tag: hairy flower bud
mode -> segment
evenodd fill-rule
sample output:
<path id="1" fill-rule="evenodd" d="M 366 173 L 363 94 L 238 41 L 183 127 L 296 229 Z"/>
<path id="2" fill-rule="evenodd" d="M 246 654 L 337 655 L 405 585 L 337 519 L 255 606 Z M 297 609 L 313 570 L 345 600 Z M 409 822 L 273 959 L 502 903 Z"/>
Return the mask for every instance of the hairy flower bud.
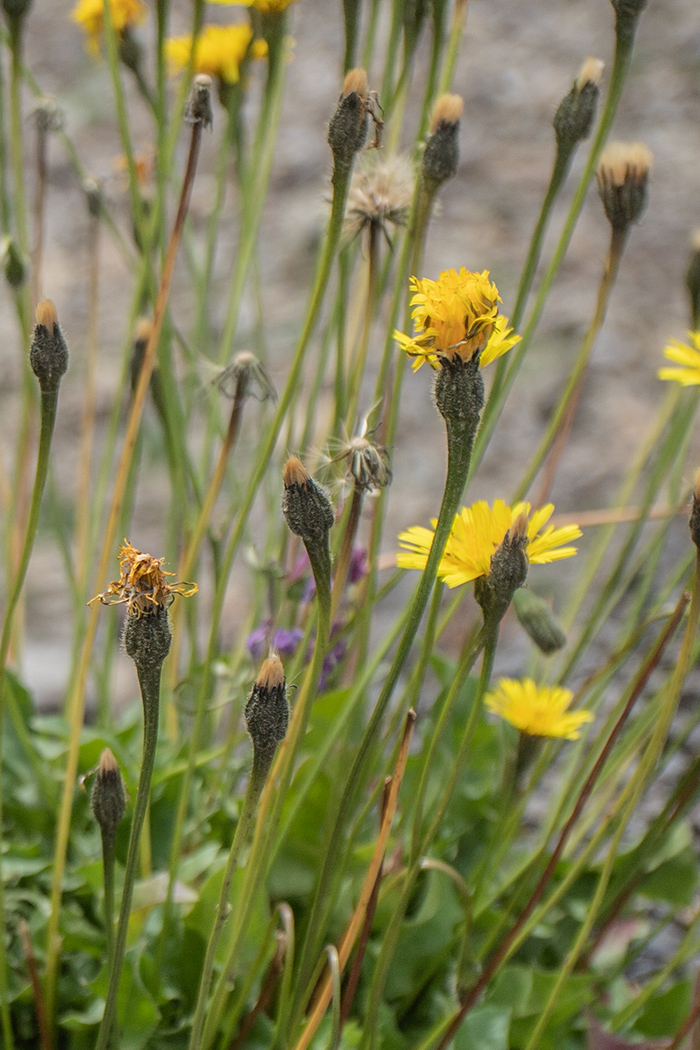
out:
<path id="1" fill-rule="evenodd" d="M 614 231 L 618 233 L 624 233 L 631 224 L 638 222 L 646 207 L 648 178 L 653 159 L 652 153 L 644 144 L 613 142 L 608 145 L 601 156 L 596 175 L 598 189 L 608 219 Z"/>
<path id="2" fill-rule="evenodd" d="M 349 172 L 355 156 L 364 146 L 367 134 L 369 106 L 369 92 L 367 74 L 363 68 L 349 70 L 345 78 L 342 94 L 329 125 L 328 140 L 334 159 L 334 177 Z"/>
<path id="3" fill-rule="evenodd" d="M 435 375 L 434 396 L 436 407 L 448 425 L 463 427 L 476 431 L 484 403 L 484 384 L 480 368 L 479 355 L 466 360 L 456 355 L 453 360 L 446 358 L 440 362 L 441 366 Z"/>
<path id="4" fill-rule="evenodd" d="M 700 229 L 696 229 L 691 236 L 691 256 L 686 273 L 685 280 L 691 303 L 691 328 L 696 331 L 700 326 Z"/>
<path id="5" fill-rule="evenodd" d="M 103 837 L 113 842 L 118 825 L 124 816 L 126 805 L 126 795 L 123 780 L 116 760 L 111 750 L 107 747 L 101 755 L 93 786 L 91 798 L 91 807 L 95 818 L 100 826 Z"/>
<path id="6" fill-rule="evenodd" d="M 604 65 L 599 59 L 588 58 L 584 63 L 570 91 L 562 100 L 556 112 L 553 123 L 559 149 L 571 150 L 581 141 L 588 137 L 595 117 L 599 93 L 599 83 Z"/>
<path id="7" fill-rule="evenodd" d="M 212 86 L 213 82 L 211 77 L 204 73 L 200 73 L 194 79 L 191 92 L 186 111 L 186 120 L 193 124 L 200 124 L 205 128 L 210 128 L 213 123 L 213 113 L 211 101 Z"/>
<path id="8" fill-rule="evenodd" d="M 58 322 L 55 306 L 50 300 L 43 300 L 36 308 L 36 324 L 32 337 L 30 349 L 30 364 L 39 382 L 42 392 L 55 394 L 68 365 L 68 350 Z"/>
<path id="9" fill-rule="evenodd" d="M 285 465 L 283 477 L 284 491 L 282 508 L 285 519 L 290 530 L 307 542 L 315 543 L 326 537 L 334 523 L 334 511 L 328 495 L 324 489 L 315 482 L 301 462 L 297 457 L 291 457 Z"/>
<path id="10" fill-rule="evenodd" d="M 264 662 L 252 691 L 247 700 L 244 712 L 247 731 L 251 738 L 254 750 L 253 769 L 252 777 L 258 781 L 265 778 L 272 762 L 278 745 L 286 737 L 289 721 L 289 706 L 286 694 L 286 682 L 283 665 L 278 655 L 273 652 Z"/>
<path id="11" fill-rule="evenodd" d="M 700 470 L 695 474 L 691 513 L 689 521 L 689 526 L 691 538 L 697 549 L 700 556 Z"/>
<path id="12" fill-rule="evenodd" d="M 431 184 L 434 190 L 445 181 L 456 174 L 459 158 L 459 123 L 463 110 L 463 100 L 459 95 L 444 94 L 436 101 L 431 118 L 430 133 L 423 156 L 422 169 L 424 179 Z"/>
<path id="13" fill-rule="evenodd" d="M 14 238 L 8 235 L 0 241 L 0 255 L 2 259 L 4 274 L 8 284 L 14 289 L 21 287 L 26 282 L 27 272 L 27 264 Z"/>
<path id="14" fill-rule="evenodd" d="M 522 587 L 515 591 L 513 598 L 513 606 L 519 622 L 531 639 L 544 654 L 548 655 L 562 648 L 566 643 L 566 636 L 559 622 L 547 604 L 530 590 Z"/>
<path id="15" fill-rule="evenodd" d="M 527 577 L 528 561 L 525 552 L 528 544 L 527 529 L 527 517 L 521 514 L 515 521 L 502 542 L 491 558 L 489 575 L 476 579 L 474 592 L 476 600 L 482 609 L 485 624 L 498 625 L 506 613 L 516 591 L 523 586 Z"/>

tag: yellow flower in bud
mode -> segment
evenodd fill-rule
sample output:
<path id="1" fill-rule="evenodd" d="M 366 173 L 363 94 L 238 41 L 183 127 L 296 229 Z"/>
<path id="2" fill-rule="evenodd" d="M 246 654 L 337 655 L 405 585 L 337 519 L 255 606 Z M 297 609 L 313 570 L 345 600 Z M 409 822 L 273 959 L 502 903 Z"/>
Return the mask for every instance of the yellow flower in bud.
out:
<path id="1" fill-rule="evenodd" d="M 83 28 L 87 35 L 87 47 L 90 52 L 95 53 L 99 50 L 99 42 L 104 30 L 104 5 L 103 0 L 79 0 L 71 14 L 72 20 Z M 111 15 L 115 31 L 119 36 L 127 27 L 140 23 L 145 19 L 147 11 L 145 5 L 139 0 L 109 0 Z"/>
<path id="2" fill-rule="evenodd" d="M 575 740 L 579 738 L 581 725 L 593 721 L 593 715 L 588 711 L 567 712 L 574 695 L 570 690 L 559 687 L 538 686 L 532 679 L 527 678 L 520 681 L 509 679 L 501 679 L 497 689 L 486 696 L 485 703 L 487 709 L 503 718 L 527 735 Z"/>
<path id="3" fill-rule="evenodd" d="M 197 39 L 195 47 L 194 71 L 216 77 L 229 85 L 239 82 L 241 65 L 248 54 L 257 59 L 267 55 L 267 43 L 259 39 L 253 40 L 253 31 L 247 23 L 226 26 L 217 26 L 213 25 L 205 27 Z M 165 50 L 172 72 L 176 73 L 188 66 L 192 49 L 192 35 L 166 39 Z"/>
<path id="4" fill-rule="evenodd" d="M 521 502 L 511 508 L 502 500 L 496 500 L 492 509 L 484 500 L 465 508 L 456 515 L 446 547 L 438 569 L 438 575 L 451 589 L 489 574 L 493 555 L 516 524 L 521 526 L 526 518 L 525 534 L 527 538 L 525 553 L 531 564 L 543 564 L 573 556 L 577 553 L 577 547 L 565 546 L 582 535 L 577 525 L 558 527 L 546 525 L 554 509 L 552 503 L 542 507 L 530 516 L 531 505 Z M 434 539 L 434 531 L 420 526 L 413 526 L 398 536 L 403 550 L 396 555 L 399 568 L 424 569 Z M 437 523 L 433 520 L 433 530 Z"/>
<path id="5" fill-rule="evenodd" d="M 435 369 L 445 360 L 453 361 L 458 358 L 465 362 L 480 354 L 480 365 L 484 366 L 511 349 L 520 339 L 508 325 L 508 319 L 498 314 L 498 304 L 501 300 L 496 286 L 489 278 L 489 270 L 478 273 L 471 272 L 462 267 L 459 273 L 453 269 L 442 272 L 436 281 L 411 277 L 413 317 L 416 334 L 412 337 L 398 331 L 394 331 L 394 338 L 402 349 L 414 360 L 412 365 L 415 372 L 427 361 Z"/>
<path id="6" fill-rule="evenodd" d="M 676 381 L 684 386 L 700 385 L 700 331 L 690 332 L 688 334 L 692 347 L 686 344 L 674 339 L 664 348 L 664 356 L 669 360 L 680 366 L 675 368 L 661 368 L 657 373 L 659 379 Z"/>

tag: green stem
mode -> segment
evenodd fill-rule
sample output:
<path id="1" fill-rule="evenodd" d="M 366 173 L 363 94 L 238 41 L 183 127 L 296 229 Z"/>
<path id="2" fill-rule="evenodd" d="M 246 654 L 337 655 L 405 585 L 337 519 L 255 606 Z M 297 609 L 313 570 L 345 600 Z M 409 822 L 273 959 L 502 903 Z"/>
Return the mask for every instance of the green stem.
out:
<path id="1" fill-rule="evenodd" d="M 137 664 L 137 672 L 143 701 L 144 721 L 142 762 L 130 834 L 117 932 L 114 947 L 113 963 L 110 974 L 103 1018 L 100 1027 L 95 1050 L 107 1050 L 116 1018 L 118 990 L 124 959 L 134 883 L 137 871 L 141 834 L 149 804 L 150 788 L 155 759 L 158 734 L 160 682 L 163 662 L 153 665 Z"/>
<path id="2" fill-rule="evenodd" d="M 104 897 L 104 912 L 105 934 L 107 949 L 108 973 L 111 974 L 114 968 L 114 886 L 115 850 L 114 833 L 110 830 L 106 835 L 103 829 L 102 836 Z"/>

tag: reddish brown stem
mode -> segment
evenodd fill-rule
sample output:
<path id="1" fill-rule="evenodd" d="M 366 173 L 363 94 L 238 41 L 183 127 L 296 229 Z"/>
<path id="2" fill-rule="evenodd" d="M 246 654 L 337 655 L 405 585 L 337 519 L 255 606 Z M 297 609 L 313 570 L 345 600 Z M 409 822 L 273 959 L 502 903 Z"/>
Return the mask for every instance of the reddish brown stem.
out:
<path id="1" fill-rule="evenodd" d="M 23 918 L 19 924 L 19 930 L 33 994 L 40 1042 L 41 1050 L 53 1050 L 53 1047 L 43 991 L 31 940 L 29 928 L 26 922 Z"/>

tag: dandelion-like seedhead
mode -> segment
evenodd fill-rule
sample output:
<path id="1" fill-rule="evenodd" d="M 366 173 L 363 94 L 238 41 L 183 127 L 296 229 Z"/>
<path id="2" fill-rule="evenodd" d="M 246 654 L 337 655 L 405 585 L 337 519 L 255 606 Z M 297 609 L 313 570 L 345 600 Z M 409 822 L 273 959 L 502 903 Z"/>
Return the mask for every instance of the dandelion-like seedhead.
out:
<path id="1" fill-rule="evenodd" d="M 385 487 L 391 483 L 392 477 L 387 449 L 372 442 L 362 427 L 362 433 L 344 441 L 335 441 L 332 449 L 335 453 L 330 460 L 331 464 L 341 462 L 345 464 L 347 477 L 352 479 L 357 488 L 370 492 Z"/>
<path id="2" fill-rule="evenodd" d="M 100 41 L 104 32 L 104 0 L 79 0 L 72 12 L 71 16 L 74 22 L 81 26 L 87 35 L 87 49 L 94 54 L 98 53 Z M 134 26 L 144 21 L 148 10 L 140 0 L 109 0 L 111 16 L 115 31 L 119 36 L 129 27 Z"/>
<path id="3" fill-rule="evenodd" d="M 452 269 L 442 272 L 437 279 L 411 277 L 411 287 L 414 292 L 411 302 L 415 334 L 410 336 L 398 331 L 393 332 L 395 340 L 412 360 L 412 367 L 415 372 L 426 362 L 436 369 L 446 362 L 467 362 L 477 357 L 482 368 L 511 349 L 520 339 L 508 325 L 508 319 L 498 313 L 498 304 L 501 300 L 496 285 L 490 280 L 489 271 L 478 273 L 469 271 L 462 267 L 459 272 Z"/>
<path id="4" fill-rule="evenodd" d="M 570 690 L 560 687 L 538 686 L 532 679 L 526 678 L 520 681 L 506 678 L 500 680 L 497 689 L 485 696 L 485 704 L 488 710 L 509 722 L 522 732 L 529 735 L 574 740 L 579 739 L 581 726 L 592 721 L 594 716 L 588 711 L 569 712 L 568 709 L 573 699 L 573 694 Z"/>
<path id="5" fill-rule="evenodd" d="M 369 227 L 379 228 L 390 241 L 387 225 L 402 226 L 406 224 L 414 192 L 415 176 L 411 160 L 403 155 L 386 156 L 374 152 L 366 155 L 353 173 L 345 216 L 344 233 L 346 238 L 351 239 Z"/>
<path id="6" fill-rule="evenodd" d="M 276 401 L 276 392 L 264 366 L 254 354 L 248 351 L 242 351 L 236 355 L 229 365 L 218 371 L 211 383 L 226 397 L 232 399 L 248 397 L 253 397 L 262 402 L 268 400 Z"/>
<path id="7" fill-rule="evenodd" d="M 155 559 L 150 554 L 142 553 L 125 540 L 119 552 L 120 579 L 110 582 L 107 591 L 95 596 L 90 602 L 99 601 L 104 605 L 126 604 L 128 613 L 137 618 L 161 611 L 171 603 L 175 595 L 188 597 L 196 593 L 198 589 L 197 584 L 180 582 L 170 584 L 166 578 L 176 574 L 162 570 L 163 559 Z"/>
<path id="8" fill-rule="evenodd" d="M 665 357 L 679 367 L 667 367 L 659 369 L 657 373 L 659 379 L 677 382 L 683 386 L 691 386 L 700 385 L 700 331 L 689 331 L 688 336 L 691 346 L 675 339 L 671 340 L 663 352 Z"/>
<path id="9" fill-rule="evenodd" d="M 555 507 L 550 503 L 531 514 L 531 504 L 519 503 L 511 508 L 502 500 L 496 500 L 492 509 L 484 500 L 465 508 L 456 515 L 438 571 L 438 577 L 453 588 L 489 574 L 491 570 L 491 560 L 521 516 L 527 519 L 524 529 L 523 546 L 528 562 L 532 564 L 543 564 L 573 556 L 578 549 L 568 545 L 583 534 L 577 525 L 570 525 L 557 528 L 547 524 Z M 399 535 L 399 542 L 404 549 L 397 554 L 397 565 L 402 568 L 424 569 L 433 542 L 434 530 L 419 526 L 414 526 Z"/>
<path id="10" fill-rule="evenodd" d="M 226 26 L 212 25 L 205 27 L 197 39 L 194 51 L 194 72 L 211 75 L 226 84 L 239 83 L 241 66 L 245 58 L 249 56 L 254 59 L 263 58 L 267 53 L 267 45 L 265 41 L 253 38 L 253 31 L 249 24 L 242 23 Z M 165 51 L 172 74 L 177 74 L 188 66 L 192 50 L 192 35 L 167 39 L 165 43 Z"/>

